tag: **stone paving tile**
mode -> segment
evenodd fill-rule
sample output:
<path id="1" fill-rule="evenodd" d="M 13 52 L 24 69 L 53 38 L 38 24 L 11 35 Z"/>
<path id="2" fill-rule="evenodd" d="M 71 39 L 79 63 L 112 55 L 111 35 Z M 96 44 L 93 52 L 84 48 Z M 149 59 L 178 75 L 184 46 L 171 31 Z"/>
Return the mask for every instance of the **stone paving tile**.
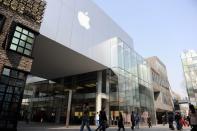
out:
<path id="1" fill-rule="evenodd" d="M 81 126 L 71 126 L 68 128 L 67 128 L 63 125 L 47 124 L 34 123 L 28 124 L 29 125 L 23 123 L 19 123 L 18 127 L 18 131 L 79 131 L 80 127 Z M 141 129 L 136 129 L 133 131 L 171 131 L 168 127 L 168 125 L 165 126 L 161 125 L 156 125 L 158 126 L 153 126 L 153 128 L 149 128 L 145 126 L 140 128 Z M 111 127 L 106 130 L 107 131 L 117 131 L 117 127 Z M 130 127 L 126 127 L 126 130 L 124 131 L 132 131 Z M 95 126 L 91 126 L 92 131 L 95 131 L 96 127 Z M 190 131 L 190 128 L 185 128 L 187 129 L 183 129 L 182 131 Z M 85 126 L 84 131 L 87 131 Z M 176 131 L 175 129 L 174 131 Z"/>

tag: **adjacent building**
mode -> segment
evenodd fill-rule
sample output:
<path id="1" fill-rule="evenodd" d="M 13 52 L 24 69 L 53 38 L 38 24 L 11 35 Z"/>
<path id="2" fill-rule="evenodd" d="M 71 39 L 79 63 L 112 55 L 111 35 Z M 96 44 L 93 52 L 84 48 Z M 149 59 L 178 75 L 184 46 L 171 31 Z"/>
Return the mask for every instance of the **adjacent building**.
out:
<path id="1" fill-rule="evenodd" d="M 180 111 L 181 110 L 180 105 L 180 103 L 179 103 L 181 100 L 181 96 L 173 91 L 172 90 L 172 94 L 174 105 L 174 110 L 176 111 Z"/>
<path id="2" fill-rule="evenodd" d="M 46 2 L 39 0 L 36 1 L 32 0 L 24 1 L 26 0 L 1 0 L 0 3 L 0 130 L 4 131 L 9 130 L 16 130 L 17 124 L 17 120 L 19 113 L 21 105 L 22 98 L 27 76 L 30 73 L 33 60 L 32 53 L 35 39 L 39 33 L 40 26 Z"/>
<path id="3" fill-rule="evenodd" d="M 173 101 L 170 86 L 168 79 L 166 67 L 161 61 L 158 57 L 154 56 L 146 59 L 149 64 L 151 69 L 152 79 L 152 84 L 154 92 L 154 96 L 155 106 L 157 118 L 157 123 L 160 124 L 162 123 L 162 116 L 163 116 L 167 117 L 167 113 L 173 111 Z"/>
<path id="4" fill-rule="evenodd" d="M 190 50 L 183 52 L 181 56 L 182 62 L 184 73 L 186 85 L 187 91 L 189 98 L 190 103 L 195 105 L 196 107 L 197 105 L 197 52 L 193 50 Z"/>

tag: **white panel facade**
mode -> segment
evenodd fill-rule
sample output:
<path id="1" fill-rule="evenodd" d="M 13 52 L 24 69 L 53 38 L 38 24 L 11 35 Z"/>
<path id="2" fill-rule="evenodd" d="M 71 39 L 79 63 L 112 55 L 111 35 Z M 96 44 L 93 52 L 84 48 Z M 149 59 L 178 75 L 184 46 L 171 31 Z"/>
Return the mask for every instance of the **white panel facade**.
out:
<path id="1" fill-rule="evenodd" d="M 47 0 L 47 6 L 44 17 L 43 24 L 42 22 L 40 33 L 45 36 L 59 43 L 92 59 L 106 66 L 110 67 L 110 39 L 115 38 L 119 38 L 132 48 L 133 48 L 133 43 L 131 38 L 115 23 L 98 7 L 90 0 Z"/>

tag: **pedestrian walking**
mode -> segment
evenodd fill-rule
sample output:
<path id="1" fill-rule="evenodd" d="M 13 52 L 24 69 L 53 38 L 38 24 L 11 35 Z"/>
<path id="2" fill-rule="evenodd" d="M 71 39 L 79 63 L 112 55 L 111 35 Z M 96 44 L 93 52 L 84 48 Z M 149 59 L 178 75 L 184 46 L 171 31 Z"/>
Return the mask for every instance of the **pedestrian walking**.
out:
<path id="1" fill-rule="evenodd" d="M 181 114 L 178 112 L 176 112 L 175 117 L 176 126 L 177 130 L 181 130 L 182 129 L 181 120 Z"/>
<path id="2" fill-rule="evenodd" d="M 149 115 L 147 119 L 147 121 L 149 128 L 152 127 L 152 123 L 150 115 Z"/>
<path id="3" fill-rule="evenodd" d="M 139 113 L 137 113 L 135 117 L 135 124 L 136 128 L 138 128 L 139 129 L 140 117 Z"/>
<path id="4" fill-rule="evenodd" d="M 191 128 L 192 128 L 191 131 L 197 131 L 197 112 L 194 107 L 194 105 L 190 104 L 189 107 L 189 113 Z"/>
<path id="5" fill-rule="evenodd" d="M 135 124 L 135 116 L 133 111 L 132 110 L 131 118 L 131 122 L 132 124 L 131 129 L 134 130 Z"/>
<path id="6" fill-rule="evenodd" d="M 123 129 L 123 131 L 125 131 L 124 124 L 123 117 L 121 112 L 119 112 L 118 123 L 118 131 L 121 131 L 119 130 Z"/>
<path id="7" fill-rule="evenodd" d="M 85 125 L 87 127 L 88 131 L 91 131 L 89 124 L 89 108 L 88 103 L 85 103 L 82 108 L 83 108 L 83 113 L 81 126 L 80 131 L 83 131 Z"/>
<path id="8" fill-rule="evenodd" d="M 108 128 L 107 120 L 106 111 L 105 113 L 105 108 L 102 108 L 102 109 L 99 114 L 99 127 L 94 131 L 100 130 L 101 131 L 105 131 L 106 129 L 107 128 Z"/>
<path id="9" fill-rule="evenodd" d="M 174 116 L 172 112 L 168 114 L 168 117 L 169 129 L 174 130 L 174 124 L 173 126 Z"/>

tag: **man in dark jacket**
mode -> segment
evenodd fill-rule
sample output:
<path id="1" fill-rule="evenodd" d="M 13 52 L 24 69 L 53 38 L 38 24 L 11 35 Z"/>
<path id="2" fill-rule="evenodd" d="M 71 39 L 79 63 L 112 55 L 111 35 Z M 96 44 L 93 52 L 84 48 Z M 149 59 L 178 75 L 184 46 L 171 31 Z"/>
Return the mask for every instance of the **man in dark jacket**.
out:
<path id="1" fill-rule="evenodd" d="M 133 111 L 132 110 L 131 118 L 131 122 L 132 124 L 131 129 L 134 130 L 135 124 L 135 116 Z"/>
<path id="2" fill-rule="evenodd" d="M 173 113 L 170 112 L 168 115 L 168 119 L 169 127 L 171 130 L 174 130 L 173 122 L 174 120 Z"/>
<path id="3" fill-rule="evenodd" d="M 102 109 L 99 114 L 99 123 L 100 125 L 99 126 L 96 130 L 96 131 L 99 130 L 105 131 L 108 125 L 107 124 L 107 118 L 105 110 L 105 108 L 102 108 Z"/>
<path id="4" fill-rule="evenodd" d="M 123 131 L 125 131 L 124 124 L 124 122 L 123 117 L 121 112 L 119 112 L 118 123 L 118 131 L 120 131 L 122 127 Z"/>

